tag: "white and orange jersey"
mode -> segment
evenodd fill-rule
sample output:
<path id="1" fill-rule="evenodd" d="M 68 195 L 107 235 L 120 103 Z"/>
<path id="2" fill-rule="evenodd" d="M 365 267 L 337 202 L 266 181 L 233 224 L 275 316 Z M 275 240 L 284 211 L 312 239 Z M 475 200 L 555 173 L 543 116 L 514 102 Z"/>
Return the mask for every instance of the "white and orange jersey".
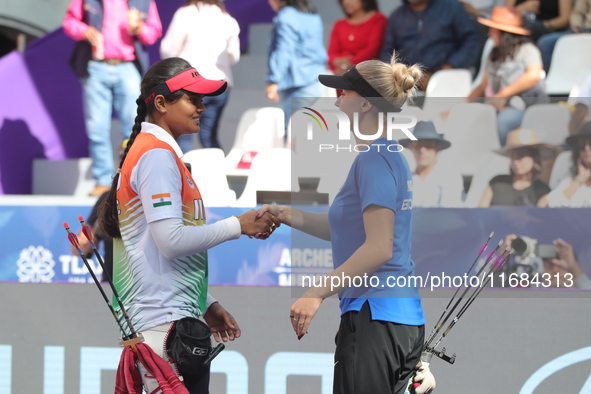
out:
<path id="1" fill-rule="evenodd" d="M 181 218 L 186 226 L 200 226 L 205 224 L 205 212 L 200 193 L 190 173 L 180 158 L 182 152 L 172 137 L 166 131 L 151 123 L 142 123 L 142 132 L 138 134 L 127 155 L 121 171 L 117 192 L 118 216 L 122 238 L 114 241 L 114 283 L 137 331 L 149 328 L 187 316 L 198 317 L 205 311 L 207 292 L 208 260 L 206 251 L 170 260 L 161 254 L 148 227 L 149 223 L 159 220 L 173 218 Z"/>

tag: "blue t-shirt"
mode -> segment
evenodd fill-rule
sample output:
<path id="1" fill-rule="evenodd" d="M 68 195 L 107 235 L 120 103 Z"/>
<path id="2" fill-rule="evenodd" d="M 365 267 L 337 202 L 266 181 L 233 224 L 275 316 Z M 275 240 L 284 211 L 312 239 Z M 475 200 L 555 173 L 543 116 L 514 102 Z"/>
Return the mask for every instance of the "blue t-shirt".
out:
<path id="1" fill-rule="evenodd" d="M 364 152 L 360 152 L 354 161 L 344 184 L 330 208 L 328 216 L 330 225 L 334 267 L 340 267 L 365 241 L 365 233 L 362 213 L 369 205 L 376 205 L 390 209 L 395 213 L 394 237 L 392 258 L 382 266 L 370 277 L 365 282 L 367 286 L 353 286 L 339 292 L 341 315 L 351 311 L 359 311 L 365 302 L 369 301 L 373 319 L 409 325 L 421 325 L 425 323 L 419 291 L 410 276 L 414 276 L 414 263 L 410 257 L 412 225 L 411 221 L 412 197 L 412 178 L 407 162 L 403 155 L 393 149 L 391 153 L 386 147 L 398 142 L 382 138 L 377 140 Z"/>

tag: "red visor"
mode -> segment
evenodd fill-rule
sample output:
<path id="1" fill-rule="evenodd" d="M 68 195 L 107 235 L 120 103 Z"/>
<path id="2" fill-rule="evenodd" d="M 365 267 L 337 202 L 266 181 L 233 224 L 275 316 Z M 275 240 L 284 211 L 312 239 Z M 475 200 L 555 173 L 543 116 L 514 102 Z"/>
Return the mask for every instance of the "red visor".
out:
<path id="1" fill-rule="evenodd" d="M 187 91 L 208 96 L 216 96 L 224 92 L 227 87 L 227 82 L 223 81 L 209 80 L 205 78 L 195 69 L 191 68 L 171 78 L 165 82 L 157 86 L 148 93 L 145 99 L 146 104 L 158 94 L 167 95 L 182 89 L 187 90 Z"/>

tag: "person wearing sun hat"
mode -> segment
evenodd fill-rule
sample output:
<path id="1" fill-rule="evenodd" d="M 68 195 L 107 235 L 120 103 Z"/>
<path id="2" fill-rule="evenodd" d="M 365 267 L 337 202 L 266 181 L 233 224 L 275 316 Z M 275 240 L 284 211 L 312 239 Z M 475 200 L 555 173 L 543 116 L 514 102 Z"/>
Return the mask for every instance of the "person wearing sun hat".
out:
<path id="1" fill-rule="evenodd" d="M 440 135 L 431 121 L 419 121 L 415 126 L 413 134 L 419 140 L 400 139 L 399 144 L 411 150 L 416 162 L 416 168 L 413 174 L 413 206 L 418 207 L 462 207 L 463 185 L 463 179 L 460 173 L 444 167 L 438 161 L 438 153 L 452 145 Z"/>
<path id="2" fill-rule="evenodd" d="M 486 61 L 485 70 L 481 84 L 474 89 L 469 96 L 473 98 L 485 97 L 497 110 L 497 126 L 501 145 L 505 145 L 508 132 L 520 126 L 526 106 L 547 101 L 544 83 L 540 75 L 543 69 L 541 54 L 539 50 L 531 41 L 529 37 L 530 32 L 522 27 L 523 17 L 517 9 L 501 6 L 493 7 L 490 19 L 478 18 L 478 22 L 489 27 L 489 36 L 494 42 L 494 47 Z"/>
<path id="3" fill-rule="evenodd" d="M 548 207 L 591 207 L 591 122 L 587 122 L 582 128 L 580 133 L 569 136 L 566 140 L 567 144 L 572 147 L 572 160 L 571 175 L 563 180 L 547 197 Z"/>
<path id="4" fill-rule="evenodd" d="M 550 191 L 549 186 L 538 178 L 541 168 L 541 160 L 552 157 L 557 149 L 553 145 L 539 143 L 535 130 L 519 128 L 511 131 L 508 136 L 506 146 L 494 152 L 510 158 L 510 174 L 496 176 L 491 180 L 480 201 L 479 207 L 488 207 L 492 205 L 543 206 L 545 205 L 545 197 Z"/>

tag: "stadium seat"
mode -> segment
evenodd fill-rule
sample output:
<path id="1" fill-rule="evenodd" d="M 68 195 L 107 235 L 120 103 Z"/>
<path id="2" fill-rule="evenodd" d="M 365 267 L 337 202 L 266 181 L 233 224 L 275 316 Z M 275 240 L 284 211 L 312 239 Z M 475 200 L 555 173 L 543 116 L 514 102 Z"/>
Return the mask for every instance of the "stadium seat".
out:
<path id="1" fill-rule="evenodd" d="M 212 207 L 231 206 L 235 204 L 236 200 L 236 194 L 234 190 L 230 189 L 225 172 L 225 156 L 223 150 L 216 148 L 205 148 L 188 151 L 181 160 L 191 165 L 192 175 L 202 196 L 205 207 Z"/>
<path id="2" fill-rule="evenodd" d="M 570 111 L 567 106 L 556 104 L 535 104 L 526 109 L 520 127 L 533 130 L 537 133 L 540 143 L 545 143 L 555 145 L 562 145 L 569 134 L 568 128 L 570 117 Z"/>
<path id="3" fill-rule="evenodd" d="M 496 123 L 496 110 L 492 105 L 479 103 L 462 103 L 454 106 L 451 110 L 443 131 L 444 137 L 451 142 L 451 147 L 443 151 L 439 155 L 441 159 L 445 158 L 459 168 L 460 172 L 463 176 L 469 176 L 473 175 L 477 166 L 484 155 L 495 149 L 500 149 L 500 143 Z"/>
<path id="4" fill-rule="evenodd" d="M 589 103 L 590 98 L 588 97 L 582 99 L 584 100 L 580 100 L 581 96 L 581 90 L 583 86 L 591 84 L 591 70 L 590 72 L 581 78 L 580 78 L 579 82 L 574 85 L 571 90 L 569 94 L 568 101 L 567 99 L 568 104 L 574 105 L 578 102 L 585 102 Z"/>
<path id="5" fill-rule="evenodd" d="M 557 95 L 568 96 L 571 90 L 587 73 L 591 71 L 591 33 L 581 33 L 577 34 L 566 35 L 559 38 L 554 49 L 550 66 L 545 82 L 546 86 L 546 92 L 551 95 Z"/>
<path id="6" fill-rule="evenodd" d="M 230 175 L 247 176 L 252 159 L 258 152 L 266 149 L 283 147 L 284 127 L 284 114 L 281 108 L 273 107 L 264 107 L 260 108 L 253 108 L 244 112 L 239 121 L 233 145 L 225 160 L 226 164 L 226 174 Z"/>
<path id="7" fill-rule="evenodd" d="M 427 98 L 432 97 L 467 97 L 471 92 L 471 87 L 472 77 L 470 71 L 466 69 L 442 69 L 434 73 L 429 80 L 426 90 L 425 95 Z"/>
<path id="8" fill-rule="evenodd" d="M 486 66 L 486 63 L 491 51 L 494 47 L 494 41 L 492 38 L 488 38 L 485 43 L 481 56 L 480 65 L 478 72 L 476 76 L 472 82 L 471 89 L 473 90 L 482 83 L 482 81 Z"/>
<path id="9" fill-rule="evenodd" d="M 88 197 L 88 192 L 94 188 L 96 182 L 93 178 L 91 168 L 92 160 L 88 158 L 71 159 L 55 161 L 39 158 L 33 159 L 32 176 L 32 194 L 39 195 L 68 195 L 81 198 Z"/>
<path id="10" fill-rule="evenodd" d="M 572 151 L 562 151 L 556 158 L 552 167 L 551 174 L 550 172 L 549 187 L 552 189 L 554 189 L 559 185 L 561 181 L 570 176 L 570 170 L 572 163 Z"/>
<path id="11" fill-rule="evenodd" d="M 292 176 L 291 170 L 292 150 L 284 148 L 270 148 L 261 151 L 254 157 L 243 193 L 242 193 L 234 206 L 241 207 L 254 207 L 257 203 L 257 191 L 272 191 L 295 192 L 300 190 L 296 178 Z"/>
<path id="12" fill-rule="evenodd" d="M 444 114 L 449 112 L 453 106 L 459 103 L 471 93 L 471 86 L 472 76 L 469 70 L 465 69 L 444 69 L 434 73 L 429 80 L 425 94 L 424 104 L 422 109 L 425 119 L 432 121 L 435 125 L 438 131 L 442 129 L 445 123 Z"/>

